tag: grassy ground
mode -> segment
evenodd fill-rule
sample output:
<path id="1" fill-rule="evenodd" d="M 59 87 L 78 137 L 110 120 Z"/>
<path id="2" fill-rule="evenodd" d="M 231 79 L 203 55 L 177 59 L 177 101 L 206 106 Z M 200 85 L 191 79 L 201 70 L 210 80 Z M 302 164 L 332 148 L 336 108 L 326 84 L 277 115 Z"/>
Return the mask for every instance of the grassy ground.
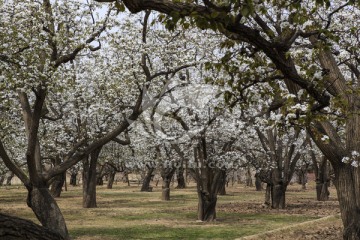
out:
<path id="1" fill-rule="evenodd" d="M 92 209 L 82 209 L 81 187 L 69 187 L 57 201 L 65 217 L 71 236 L 75 239 L 89 240 L 102 239 L 106 240 L 119 239 L 233 239 L 248 236 L 247 239 L 281 239 L 293 239 L 297 236 L 303 236 L 307 229 L 311 229 L 312 223 L 298 224 L 330 216 L 334 216 L 316 223 L 317 227 L 325 224 L 322 229 L 335 225 L 339 231 L 339 222 L 337 201 L 334 197 L 328 202 L 315 202 L 315 193 L 313 189 L 301 191 L 298 185 L 291 186 L 287 195 L 287 210 L 273 210 L 262 207 L 265 192 L 257 192 L 252 188 L 246 188 L 241 185 L 228 188 L 226 196 L 219 196 L 217 211 L 217 221 L 212 223 L 205 223 L 196 221 L 197 198 L 194 185 L 184 190 L 171 189 L 171 201 L 165 202 L 160 200 L 161 192 L 161 187 L 154 187 L 153 192 L 139 192 L 139 186 L 129 187 L 123 184 L 116 184 L 113 189 L 109 190 L 99 186 L 97 200 L 98 208 Z M 29 219 L 37 222 L 32 212 L 26 205 L 26 190 L 21 187 L 2 188 L 0 190 L 0 212 L 6 213 Z M 287 238 L 287 234 L 293 234 L 294 236 Z M 275 229 L 280 231 L 268 232 Z M 332 196 L 336 196 L 333 189 Z M 312 235 L 317 235 L 316 230 Z"/>

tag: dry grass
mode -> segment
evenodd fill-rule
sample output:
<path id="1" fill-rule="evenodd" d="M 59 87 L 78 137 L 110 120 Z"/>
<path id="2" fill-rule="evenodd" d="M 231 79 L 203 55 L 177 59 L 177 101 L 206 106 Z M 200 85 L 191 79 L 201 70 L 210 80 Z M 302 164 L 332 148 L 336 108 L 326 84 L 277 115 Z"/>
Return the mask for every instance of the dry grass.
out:
<path id="1" fill-rule="evenodd" d="M 306 229 L 312 229 L 309 233 L 313 236 L 324 234 L 316 229 L 311 228 L 313 224 L 297 225 L 306 222 L 337 214 L 338 210 L 337 202 L 334 197 L 328 203 L 316 202 L 314 189 L 310 186 L 309 190 L 301 191 L 298 185 L 290 186 L 287 196 L 288 206 L 286 210 L 276 210 L 261 208 L 265 192 L 257 192 L 252 188 L 246 188 L 241 185 L 236 185 L 227 189 L 228 195 L 219 197 L 217 212 L 218 221 L 211 223 L 196 222 L 197 196 L 195 192 L 195 187 L 191 186 L 185 190 L 172 189 L 171 196 L 171 201 L 165 202 L 161 201 L 161 187 L 154 187 L 154 192 L 139 192 L 139 186 L 129 187 L 123 184 L 117 184 L 110 190 L 99 186 L 97 200 L 98 208 L 92 209 L 82 209 L 81 187 L 69 187 L 57 201 L 64 214 L 71 235 L 76 239 L 87 240 L 136 239 L 233 239 L 258 234 L 254 239 L 293 239 L 297 236 L 306 236 Z M 6 213 L 33 220 L 37 222 L 32 212 L 26 205 L 26 189 L 13 187 L 9 189 L 0 188 L 0 212 Z M 319 226 L 323 229 L 335 227 L 340 232 L 338 216 L 323 220 Z M 282 228 L 281 230 L 265 234 L 270 230 Z M 330 195 L 335 196 L 333 188 Z M 317 239 L 315 238 L 303 238 L 307 239 Z"/>

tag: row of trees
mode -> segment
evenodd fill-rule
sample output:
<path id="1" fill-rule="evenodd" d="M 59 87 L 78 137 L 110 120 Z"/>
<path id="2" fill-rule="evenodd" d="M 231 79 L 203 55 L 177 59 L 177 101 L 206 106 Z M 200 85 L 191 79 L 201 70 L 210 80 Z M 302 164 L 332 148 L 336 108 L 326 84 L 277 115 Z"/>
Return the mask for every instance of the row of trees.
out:
<path id="1" fill-rule="evenodd" d="M 358 49 L 360 12 L 356 1 L 228 1 L 191 1 L 149 0 L 115 1 L 111 0 L 53 2 L 45 0 L 39 2 L 27 1 L 1 1 L 0 42 L 0 64 L 1 114 L 0 156 L 3 162 L 25 185 L 29 193 L 27 202 L 43 225 L 68 240 L 69 236 L 62 213 L 48 189 L 51 184 L 61 183 L 66 170 L 82 162 L 84 185 L 84 207 L 96 207 L 96 165 L 110 143 L 123 146 L 122 161 L 154 161 L 162 163 L 163 199 L 170 199 L 169 183 L 175 171 L 173 166 L 196 165 L 191 171 L 196 182 L 199 200 L 198 219 L 206 221 L 216 219 L 217 195 L 224 185 L 227 171 L 234 165 L 253 164 L 259 171 L 259 176 L 265 183 L 274 208 L 285 207 L 286 188 L 298 164 L 311 160 L 316 167 L 318 198 L 325 199 L 327 186 L 326 161 L 321 160 L 319 150 L 332 165 L 344 227 L 344 239 L 360 239 L 359 190 L 360 180 L 358 166 L 360 131 L 358 97 L 359 66 Z M 98 2 L 113 2 L 106 5 Z"/>

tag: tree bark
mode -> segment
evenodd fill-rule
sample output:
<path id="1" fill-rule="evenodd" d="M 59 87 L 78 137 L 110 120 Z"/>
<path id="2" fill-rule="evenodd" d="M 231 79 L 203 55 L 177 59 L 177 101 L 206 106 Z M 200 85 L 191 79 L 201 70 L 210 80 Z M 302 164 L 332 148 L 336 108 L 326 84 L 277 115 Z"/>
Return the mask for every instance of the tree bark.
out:
<path id="1" fill-rule="evenodd" d="M 96 168 L 97 160 L 100 154 L 101 150 L 102 147 L 95 149 L 90 155 L 90 161 L 89 163 L 89 158 L 84 159 L 83 163 L 83 207 L 86 208 L 95 208 L 97 207 L 96 198 L 96 186 L 97 184 L 96 179 L 97 181 L 96 174 Z"/>
<path id="2" fill-rule="evenodd" d="M 36 216 L 43 226 L 49 229 L 58 233 L 65 239 L 70 239 L 64 218 L 56 202 L 53 197 L 50 193 L 47 187 L 41 188 L 33 187 L 29 191 L 27 199 L 27 205 L 32 209 Z"/>
<path id="3" fill-rule="evenodd" d="M 12 216 L 6 215 L 0 213 L 0 239 L 9 240 L 63 240 L 64 238 L 59 234 L 47 228 L 36 224 L 31 221 Z"/>
<path id="4" fill-rule="evenodd" d="M 272 202 L 271 207 L 275 209 L 284 209 L 285 207 L 285 197 L 286 187 L 282 182 L 278 182 L 276 185 L 272 186 L 271 193 L 272 198 Z"/>

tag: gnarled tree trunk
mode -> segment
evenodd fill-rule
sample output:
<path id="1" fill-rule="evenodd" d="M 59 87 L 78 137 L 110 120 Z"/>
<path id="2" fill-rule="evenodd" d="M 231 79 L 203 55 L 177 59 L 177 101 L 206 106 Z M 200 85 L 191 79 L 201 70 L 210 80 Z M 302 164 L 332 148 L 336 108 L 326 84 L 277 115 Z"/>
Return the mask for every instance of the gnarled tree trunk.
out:
<path id="1" fill-rule="evenodd" d="M 58 233 L 51 230 L 47 228 L 36 224 L 31 221 L 12 216 L 6 215 L 0 213 L 0 239 L 9 240 L 61 240 L 66 239 Z"/>
<path id="2" fill-rule="evenodd" d="M 217 198 L 216 194 L 210 194 L 206 192 L 198 191 L 198 220 L 205 221 L 212 221 L 216 219 L 216 208 Z"/>
<path id="3" fill-rule="evenodd" d="M 32 188 L 28 190 L 27 205 L 32 209 L 36 216 L 43 226 L 53 231 L 58 233 L 65 239 L 70 239 L 64 218 L 56 202 L 53 197 L 50 193 L 47 187 L 38 188 L 33 186 Z"/>

